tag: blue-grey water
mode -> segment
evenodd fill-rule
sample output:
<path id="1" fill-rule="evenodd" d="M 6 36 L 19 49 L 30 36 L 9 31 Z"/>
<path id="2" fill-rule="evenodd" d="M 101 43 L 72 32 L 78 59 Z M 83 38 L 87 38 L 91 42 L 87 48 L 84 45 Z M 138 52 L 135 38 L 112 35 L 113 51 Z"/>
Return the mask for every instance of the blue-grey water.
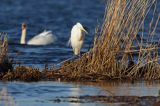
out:
<path id="1" fill-rule="evenodd" d="M 76 99 L 72 98 L 62 98 L 65 97 L 70 97 L 89 96 L 159 96 L 160 84 L 159 82 L 155 83 L 137 82 L 133 84 L 125 82 L 123 83 L 114 83 L 116 82 L 108 83 L 98 83 L 100 84 L 94 83 L 76 83 L 56 82 L 34 82 L 30 83 L 18 82 L 1 82 L 0 85 L 0 106 L 51 106 L 89 106 L 87 105 L 96 106 L 121 106 L 121 103 L 109 103 L 89 102 L 86 101 L 82 102 L 68 102 Z M 60 101 L 57 100 L 60 99 Z"/>
<path id="2" fill-rule="evenodd" d="M 15 62 L 31 66 L 37 66 L 41 68 L 46 64 L 55 64 L 64 60 L 71 57 L 73 55 L 71 47 L 67 45 L 70 35 L 70 33 L 72 26 L 78 22 L 82 23 L 82 25 L 86 26 L 88 30 L 90 36 L 86 36 L 85 43 L 83 47 L 82 52 L 86 52 L 90 46 L 93 38 L 95 29 L 99 21 L 102 21 L 103 16 L 104 12 L 104 8 L 105 4 L 103 0 L 92 0 L 94 1 L 88 0 L 58 0 L 60 1 L 54 0 L 15 0 L 17 1 L 11 0 L 2 0 L 0 4 L 0 31 L 9 33 L 8 34 L 9 42 L 9 49 L 10 57 L 14 57 L 13 58 Z M 20 40 L 21 32 L 21 23 L 25 22 L 28 25 L 26 42 L 34 36 L 45 30 L 51 30 L 53 33 L 57 38 L 57 39 L 54 44 L 49 45 L 45 46 L 37 46 L 21 45 L 19 44 Z"/>
<path id="3" fill-rule="evenodd" d="M 82 53 L 87 51 L 91 45 L 94 37 L 95 27 L 96 29 L 97 24 L 102 22 L 104 12 L 105 8 L 105 0 L 0 0 L 0 32 L 7 32 L 9 41 L 9 56 L 14 59 L 14 63 L 20 63 L 25 65 L 43 68 L 45 64 L 56 64 L 64 60 L 69 58 L 73 55 L 71 47 L 67 46 L 67 43 L 69 39 L 72 26 L 77 22 L 81 22 L 85 26 L 87 27 L 89 33 L 85 40 L 82 50 Z M 132 84 L 125 83 L 119 84 L 108 84 L 108 83 L 96 86 L 97 85 L 87 85 L 79 83 L 77 84 L 72 83 L 52 82 L 35 82 L 31 83 L 17 82 L 0 82 L 0 90 L 6 89 L 8 93 L 13 99 L 16 105 L 17 106 L 74 106 L 86 106 L 90 105 L 95 106 L 117 106 L 117 104 L 111 104 L 89 103 L 75 103 L 65 102 L 55 103 L 53 100 L 58 96 L 70 96 L 93 95 L 103 95 L 107 96 L 112 94 L 117 95 L 128 95 L 151 96 L 158 96 L 160 87 L 160 83 L 152 84 L 146 84 L 143 82 Z M 57 39 L 53 44 L 45 46 L 37 46 L 21 45 L 19 44 L 21 33 L 21 23 L 23 22 L 27 23 L 27 41 L 39 33 L 45 30 L 51 30 Z M 144 34 L 148 34 L 149 24 L 152 16 L 153 8 L 147 17 L 144 30 Z M 160 27 L 159 23 L 155 35 L 155 42 L 159 42 Z M 158 0 L 156 14 L 159 14 L 160 4 Z M 0 100 L 0 106 L 5 104 Z"/>

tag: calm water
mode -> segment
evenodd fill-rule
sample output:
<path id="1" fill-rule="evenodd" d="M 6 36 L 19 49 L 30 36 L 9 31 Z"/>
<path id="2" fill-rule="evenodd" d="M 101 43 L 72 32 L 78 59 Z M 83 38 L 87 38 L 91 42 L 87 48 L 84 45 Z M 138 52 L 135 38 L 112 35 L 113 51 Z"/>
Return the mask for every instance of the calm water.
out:
<path id="1" fill-rule="evenodd" d="M 60 1 L 54 0 L 15 0 L 1 0 L 0 7 L 0 31 L 9 33 L 9 50 L 10 56 L 14 58 L 15 62 L 19 62 L 20 63 L 34 66 L 43 67 L 45 63 L 51 64 L 55 64 L 66 59 L 71 57 L 73 53 L 71 47 L 67 46 L 67 43 L 69 39 L 70 35 L 70 31 L 72 27 L 76 22 L 80 22 L 89 29 L 88 30 L 90 36 L 86 37 L 85 43 L 83 47 L 82 52 L 86 52 L 91 44 L 91 42 L 93 38 L 95 28 L 97 24 L 101 19 L 102 21 L 104 10 L 104 1 L 102 0 L 58 0 Z M 45 46 L 37 46 L 19 45 L 19 42 L 21 34 L 21 24 L 22 22 L 26 22 L 28 26 L 27 36 L 27 40 L 31 39 L 32 37 L 41 32 L 45 30 L 51 30 L 56 37 L 57 37 L 57 41 L 53 44 Z"/>
<path id="2" fill-rule="evenodd" d="M 9 42 L 9 54 L 16 62 L 30 66 L 34 66 L 36 67 L 43 68 L 45 63 L 51 64 L 56 64 L 68 58 L 72 57 L 72 51 L 71 47 L 67 46 L 67 43 L 70 35 L 70 31 L 72 27 L 76 22 L 80 22 L 87 27 L 90 36 L 86 36 L 85 42 L 82 49 L 82 52 L 86 52 L 90 46 L 92 42 L 94 35 L 95 28 L 98 22 L 102 22 L 105 5 L 104 4 L 104 0 L 1 0 L 0 5 L 0 32 L 6 32 L 10 35 L 8 36 Z M 131 84 L 125 83 L 119 84 L 109 83 L 97 85 L 93 84 L 88 84 L 86 85 L 81 83 L 77 84 L 71 83 L 47 82 L 36 82 L 32 83 L 14 82 L 9 82 L 5 83 L 0 81 L 0 90 L 3 88 L 7 89 L 9 95 L 11 95 L 16 103 L 17 106 L 54 106 L 86 106 L 90 105 L 95 106 L 109 106 L 105 104 L 91 103 L 70 103 L 66 102 L 56 103 L 51 100 L 55 99 L 58 96 L 69 96 L 92 95 L 123 95 L 156 96 L 159 94 L 160 85 L 159 83 L 151 84 L 145 84 L 144 82 L 140 82 L 135 84 Z M 21 34 L 21 22 L 26 22 L 28 26 L 27 36 L 27 40 L 31 39 L 34 36 L 46 29 L 51 30 L 56 37 L 57 37 L 57 41 L 53 44 L 45 46 L 38 46 L 20 45 L 19 41 Z M 159 38 L 160 30 L 160 23 L 158 26 L 156 33 L 156 37 L 155 42 L 158 42 Z M 151 20 L 152 12 L 148 15 L 145 26 L 149 26 L 149 21 Z M 158 2 L 157 10 L 156 14 L 158 14 L 160 9 L 160 3 Z M 148 27 L 145 27 L 144 34 L 148 33 Z"/>
<path id="3" fill-rule="evenodd" d="M 17 105 L 15 106 L 89 106 L 87 105 L 96 106 L 120 106 L 117 104 L 111 104 L 89 103 L 84 103 L 68 102 L 64 101 L 58 102 L 60 103 L 53 101 L 59 98 L 63 97 L 76 96 L 76 97 L 83 96 L 96 96 L 100 95 L 107 96 L 152 96 L 158 96 L 160 91 L 160 83 L 153 83 L 137 82 L 133 84 L 129 83 L 102 83 L 97 84 L 95 83 L 74 83 L 54 82 L 35 82 L 31 83 L 15 82 L 8 82 L 6 83 L 0 83 L 0 90 L 4 89 L 5 88 L 10 96 L 12 96 L 15 104 Z M 0 100 L 0 105 L 4 106 L 3 105 L 7 102 L 3 102 L 6 100 Z M 5 96 L 0 96 L 1 98 L 5 98 Z"/>

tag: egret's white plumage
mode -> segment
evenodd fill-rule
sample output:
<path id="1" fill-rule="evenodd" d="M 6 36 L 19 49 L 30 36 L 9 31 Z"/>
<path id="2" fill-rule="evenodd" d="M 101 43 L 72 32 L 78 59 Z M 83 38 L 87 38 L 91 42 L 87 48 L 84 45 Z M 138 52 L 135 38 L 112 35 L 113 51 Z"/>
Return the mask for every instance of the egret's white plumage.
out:
<path id="1" fill-rule="evenodd" d="M 52 31 L 45 31 L 35 36 L 26 43 L 25 39 L 26 37 L 26 25 L 24 22 L 22 25 L 22 32 L 21 39 L 20 43 L 22 44 L 35 45 L 45 45 L 50 44 L 54 42 L 56 38 L 57 37 L 53 36 Z"/>
<path id="2" fill-rule="evenodd" d="M 70 42 L 73 49 L 74 54 L 76 55 L 80 55 L 80 50 L 83 44 L 85 36 L 85 32 L 86 34 L 87 32 L 79 22 L 75 25 L 74 25 L 71 31 L 71 36 L 69 42 Z"/>

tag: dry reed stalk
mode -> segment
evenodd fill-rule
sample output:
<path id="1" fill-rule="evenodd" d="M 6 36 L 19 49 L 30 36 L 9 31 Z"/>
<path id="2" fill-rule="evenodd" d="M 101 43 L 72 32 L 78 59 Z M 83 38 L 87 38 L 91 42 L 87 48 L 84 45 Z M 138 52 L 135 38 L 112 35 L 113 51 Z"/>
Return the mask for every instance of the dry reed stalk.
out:
<path id="1" fill-rule="evenodd" d="M 154 43 L 156 42 L 153 41 L 153 40 L 155 36 L 154 35 L 155 32 L 158 24 L 159 22 L 160 16 L 158 13 L 157 17 L 158 16 L 155 22 L 152 21 L 154 21 L 154 17 L 152 17 L 152 19 L 150 23 L 150 26 L 148 34 L 147 42 L 145 43 L 142 41 L 141 40 L 139 54 L 137 65 L 133 71 L 132 69 L 132 73 L 130 73 L 129 77 L 133 79 L 137 78 L 141 78 L 142 77 L 147 80 L 156 79 L 160 79 L 160 75 L 159 70 L 160 70 L 159 59 L 159 53 L 158 55 L 159 45 Z M 155 4 L 153 12 L 153 16 L 155 16 L 156 4 Z M 138 73 L 134 76 L 133 77 L 133 73 Z M 146 46 L 141 46 L 144 45 Z M 141 75 L 138 74 L 140 73 Z"/>
<path id="2" fill-rule="evenodd" d="M 0 92 L 0 104 L 4 106 L 16 106 L 16 105 L 12 96 L 8 95 L 7 89 L 5 88 L 3 88 Z"/>
<path id="3" fill-rule="evenodd" d="M 7 56 L 8 58 L 8 47 L 7 34 L 3 33 L 0 33 L 0 63 L 3 63 L 6 59 Z"/>
<path id="4" fill-rule="evenodd" d="M 8 46 L 7 33 L 0 33 L 0 72 L 3 72 L 1 73 L 0 74 L 1 74 L 6 72 L 10 70 L 11 72 L 13 70 L 12 63 L 10 59 L 9 60 L 8 51 Z"/>

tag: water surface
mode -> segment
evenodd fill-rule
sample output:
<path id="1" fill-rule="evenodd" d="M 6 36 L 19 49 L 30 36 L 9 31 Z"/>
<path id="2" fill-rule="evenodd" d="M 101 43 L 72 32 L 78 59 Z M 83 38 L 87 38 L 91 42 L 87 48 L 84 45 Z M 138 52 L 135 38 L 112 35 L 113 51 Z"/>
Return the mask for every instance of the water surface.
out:
<path id="1" fill-rule="evenodd" d="M 67 45 L 70 35 L 70 33 L 72 26 L 78 22 L 82 23 L 82 25 L 86 26 L 88 30 L 90 36 L 87 36 L 83 47 L 82 52 L 86 52 L 89 48 L 93 39 L 94 35 L 94 32 L 98 22 L 102 21 L 104 10 L 104 1 L 102 0 L 59 0 L 61 1 L 53 0 L 1 0 L 0 7 L 0 32 L 6 32 L 10 35 L 8 36 L 9 40 L 9 52 L 10 56 L 14 58 L 15 62 L 20 63 L 31 66 L 36 66 L 40 68 L 43 68 L 44 64 L 55 64 L 60 62 L 68 58 L 72 57 L 73 53 L 71 47 Z M 56 37 L 57 37 L 57 41 L 53 44 L 45 46 L 38 46 L 20 45 L 19 42 L 21 34 L 21 24 L 22 22 L 26 22 L 28 26 L 27 31 L 27 36 L 26 41 L 27 41 L 32 38 L 32 37 L 45 30 L 51 30 Z"/>
<path id="2" fill-rule="evenodd" d="M 105 104 L 96 102 L 91 103 L 91 102 L 87 103 L 71 102 L 61 101 L 59 102 L 54 100 L 57 100 L 57 98 L 66 97 L 71 97 L 90 96 L 159 96 L 160 88 L 160 83 L 158 82 L 150 82 L 152 83 L 146 82 L 137 82 L 133 83 L 123 82 L 96 83 L 81 83 L 77 83 L 57 82 L 34 82 L 30 83 L 18 82 L 1 82 L 0 85 L 0 91 L 3 88 L 7 89 L 8 95 L 12 96 L 15 104 L 16 104 L 16 106 L 62 106 L 86 106 L 90 105 L 95 106 L 120 106 L 120 105 L 112 103 L 113 104 Z M 5 103 L 0 100 L 0 104 L 1 104 Z"/>

